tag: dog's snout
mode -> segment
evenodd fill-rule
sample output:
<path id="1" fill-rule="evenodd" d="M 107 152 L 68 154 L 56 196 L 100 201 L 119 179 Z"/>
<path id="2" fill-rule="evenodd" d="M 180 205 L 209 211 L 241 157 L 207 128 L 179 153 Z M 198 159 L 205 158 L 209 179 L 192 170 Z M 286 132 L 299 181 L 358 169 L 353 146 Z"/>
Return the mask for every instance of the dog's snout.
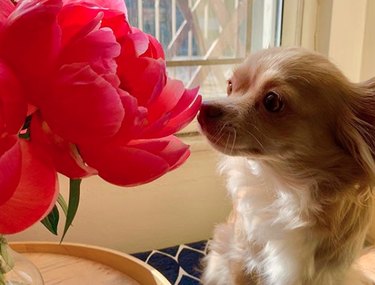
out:
<path id="1" fill-rule="evenodd" d="M 203 120 L 204 122 L 213 121 L 218 119 L 222 117 L 224 113 L 222 108 L 220 106 L 210 103 L 208 103 L 204 102 L 201 107 L 198 117 L 198 119 L 202 124 Z"/>

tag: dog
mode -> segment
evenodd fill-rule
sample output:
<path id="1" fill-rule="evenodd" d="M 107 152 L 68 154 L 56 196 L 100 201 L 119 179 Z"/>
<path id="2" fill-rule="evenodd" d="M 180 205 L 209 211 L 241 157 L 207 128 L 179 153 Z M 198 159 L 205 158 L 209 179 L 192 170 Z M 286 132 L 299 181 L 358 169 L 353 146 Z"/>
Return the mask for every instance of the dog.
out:
<path id="1" fill-rule="evenodd" d="M 375 284 L 367 278 L 357 262 L 362 250 L 371 220 L 373 208 L 372 190 L 375 180 L 375 78 L 358 84 L 351 83 L 325 56 L 299 48 L 271 48 L 253 54 L 235 69 L 227 85 L 227 97 L 203 103 L 198 118 L 201 131 L 215 149 L 225 155 L 220 168 L 227 176 L 227 188 L 233 203 L 233 210 L 227 222 L 216 227 L 204 265 L 202 280 L 203 285 L 360 285 Z"/>

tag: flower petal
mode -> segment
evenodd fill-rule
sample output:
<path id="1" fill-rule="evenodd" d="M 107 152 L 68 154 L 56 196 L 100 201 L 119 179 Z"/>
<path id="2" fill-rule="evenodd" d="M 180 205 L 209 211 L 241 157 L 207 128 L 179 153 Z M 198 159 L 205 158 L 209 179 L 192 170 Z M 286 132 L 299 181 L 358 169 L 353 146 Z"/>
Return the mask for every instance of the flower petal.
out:
<path id="1" fill-rule="evenodd" d="M 200 108 L 202 102 L 202 98 L 199 94 L 197 96 L 198 88 L 194 88 L 196 89 L 186 90 L 183 96 L 171 113 L 171 118 L 166 126 L 160 131 L 158 135 L 164 137 L 162 136 L 167 136 L 173 134 L 186 126 L 193 120 Z"/>
<path id="2" fill-rule="evenodd" d="M 120 11 L 126 15 L 127 15 L 127 9 L 124 0 L 85 0 L 84 2 L 81 0 L 63 0 L 64 5 L 75 3 L 77 3 L 79 4 L 83 2 L 84 3 L 89 3 L 94 5 L 100 7 L 108 9 L 116 10 Z"/>
<path id="3" fill-rule="evenodd" d="M 0 205 L 0 234 L 11 234 L 19 232 L 29 227 L 36 222 L 42 219 L 52 208 L 57 198 L 58 190 L 57 176 L 51 161 L 46 156 L 38 147 L 27 141 L 21 140 L 20 143 L 22 154 L 22 163 L 21 178 L 14 194 L 6 203 Z"/>
<path id="4" fill-rule="evenodd" d="M 10 14 L 14 11 L 15 7 L 15 5 L 10 1 L 12 0 L 0 0 L 0 26 L 2 26 L 6 21 Z"/>
<path id="5" fill-rule="evenodd" d="M 202 99 L 200 95 L 197 94 L 198 88 L 190 90 L 185 90 L 185 91 L 176 105 L 170 111 L 165 113 L 156 121 L 152 122 L 146 127 L 142 129 L 137 138 L 141 138 L 145 139 L 150 138 L 159 138 L 169 136 L 175 133 L 183 128 L 189 124 L 193 120 L 200 108 Z M 172 87 L 167 94 L 170 94 L 171 101 L 174 95 L 169 93 L 174 91 Z M 168 98 L 168 95 L 165 96 Z"/>
<path id="6" fill-rule="evenodd" d="M 122 53 L 121 57 L 118 61 L 124 60 L 128 57 L 138 57 L 146 52 L 149 46 L 149 39 L 147 35 L 143 32 L 139 30 L 134 30 L 134 28 L 132 29 L 133 33 L 127 34 L 122 43 Z"/>
<path id="7" fill-rule="evenodd" d="M 117 10 L 111 10 L 104 8 L 99 8 L 91 3 L 78 1 L 76 4 L 69 4 L 64 6 L 59 14 L 58 19 L 63 31 L 63 42 L 64 44 L 70 41 L 84 36 L 95 29 L 106 27 L 110 28 L 113 32 L 119 42 L 126 35 L 130 33 L 131 29 L 124 13 Z"/>
<path id="8" fill-rule="evenodd" d="M 165 113 L 169 112 L 175 108 L 177 104 L 183 95 L 185 91 L 184 85 L 181 81 L 168 78 L 167 82 L 162 91 L 159 97 L 152 102 L 148 107 L 149 112 L 148 115 L 148 119 L 151 123 L 156 120 Z"/>
<path id="9" fill-rule="evenodd" d="M 119 143 L 123 145 L 136 136 L 140 133 L 143 127 L 144 121 L 146 121 L 147 113 L 147 109 L 143 107 L 139 107 L 137 101 L 134 97 L 129 95 L 126 91 L 119 89 L 120 93 L 120 97 L 125 111 L 125 116 L 120 129 L 114 138 L 113 137 L 113 142 Z"/>
<path id="10" fill-rule="evenodd" d="M 34 143 L 38 144 L 51 158 L 57 171 L 62 174 L 72 179 L 83 178 L 97 173 L 97 171 L 87 166 L 83 161 L 75 145 L 69 143 L 51 132 L 47 124 L 42 119 L 39 113 L 37 111 L 32 118 L 30 128 L 30 140 Z"/>
<path id="11" fill-rule="evenodd" d="M 85 6 L 79 5 L 68 5 L 63 7 L 58 15 L 58 23 L 62 30 L 62 47 L 69 43 L 77 39 L 84 37 L 89 33 L 93 31 L 98 29 L 103 18 L 103 12 L 99 11 L 96 9 L 91 9 Z"/>
<path id="12" fill-rule="evenodd" d="M 76 64 L 64 66 L 60 71 L 53 85 L 53 93 L 40 105 L 42 116 L 50 127 L 52 131 L 66 140 L 76 144 L 95 141 L 103 141 L 116 134 L 120 128 L 125 112 L 119 95 L 117 91 L 112 85 L 97 74 L 88 65 Z"/>
<path id="13" fill-rule="evenodd" d="M 121 58 L 121 55 L 118 61 L 119 69 L 118 73 L 121 81 L 121 88 L 128 92 L 133 96 L 136 97 L 140 106 L 146 106 L 160 94 L 166 82 L 166 71 L 165 62 L 160 59 L 158 60 L 146 58 Z"/>
<path id="14" fill-rule="evenodd" d="M 109 144 L 101 147 L 95 146 L 88 146 L 80 147 L 80 152 L 85 161 L 91 166 L 98 170 L 100 177 L 111 183 L 121 186 L 134 186 L 150 182 L 158 178 L 167 172 L 171 166 L 161 157 L 144 150 L 125 146 L 118 146 Z"/>
<path id="15" fill-rule="evenodd" d="M 20 146 L 16 137 L 17 136 L 8 136 L 0 139 L 0 206 L 6 202 L 13 194 L 19 182 L 20 177 L 21 173 L 21 153 Z"/>
<path id="16" fill-rule="evenodd" d="M 112 31 L 106 28 L 105 28 L 91 32 L 84 37 L 76 40 L 66 46 L 60 58 L 61 65 L 65 64 L 80 63 L 86 63 L 99 75 L 111 83 L 116 88 L 121 84 L 116 74 L 117 66 L 115 59 L 120 53 L 120 45 L 117 43 Z"/>
<path id="17" fill-rule="evenodd" d="M 189 146 L 180 141 L 179 139 L 174 136 L 167 137 L 155 140 L 137 140 L 133 141 L 128 144 L 129 147 L 141 149 L 156 155 L 164 159 L 168 163 L 169 167 L 169 171 L 181 165 L 190 155 Z"/>
<path id="18" fill-rule="evenodd" d="M 46 76 L 50 74 L 53 67 L 60 48 L 60 44 L 61 32 L 56 20 L 56 16 L 62 5 L 61 0 L 44 0 L 42 1 L 32 0 L 20 2 L 16 9 L 9 17 L 7 22 L 3 29 L 0 41 L 3 43 L 0 47 L 0 55 L 7 60 L 7 62 L 18 76 L 24 83 L 26 89 L 30 92 L 27 92 L 33 102 L 37 101 L 39 95 L 35 88 L 44 89 Z"/>
<path id="19" fill-rule="evenodd" d="M 11 70 L 0 60 L 0 117 L 2 117 L 3 122 L 3 126 L 0 126 L 0 128 L 12 134 L 17 134 L 24 122 L 27 112 L 27 104 L 22 95 L 20 85 L 17 79 Z"/>
<path id="20" fill-rule="evenodd" d="M 160 59 L 158 58 L 165 59 L 165 56 L 163 48 L 159 41 L 151 35 L 148 34 L 149 42 L 150 42 L 149 47 L 146 53 L 141 56 L 143 56 L 150 57 L 156 59 Z"/>

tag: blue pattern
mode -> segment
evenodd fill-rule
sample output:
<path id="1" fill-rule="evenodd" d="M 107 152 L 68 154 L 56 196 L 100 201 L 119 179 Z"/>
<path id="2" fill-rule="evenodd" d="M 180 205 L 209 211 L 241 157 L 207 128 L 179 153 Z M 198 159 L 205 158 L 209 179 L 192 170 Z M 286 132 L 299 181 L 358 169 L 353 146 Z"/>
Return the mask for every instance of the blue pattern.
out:
<path id="1" fill-rule="evenodd" d="M 193 243 L 185 244 L 157 250 L 133 254 L 136 257 L 147 263 L 163 274 L 169 281 L 173 285 L 200 285 L 199 279 L 201 274 L 200 265 L 201 260 L 207 253 L 207 240 Z"/>

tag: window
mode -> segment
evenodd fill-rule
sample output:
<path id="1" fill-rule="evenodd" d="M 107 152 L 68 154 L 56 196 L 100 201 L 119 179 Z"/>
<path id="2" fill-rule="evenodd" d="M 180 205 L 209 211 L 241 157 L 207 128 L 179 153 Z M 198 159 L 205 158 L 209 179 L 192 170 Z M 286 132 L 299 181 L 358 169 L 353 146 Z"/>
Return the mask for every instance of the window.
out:
<path id="1" fill-rule="evenodd" d="M 155 36 L 162 44 L 165 50 L 169 76 L 183 81 L 187 87 L 191 88 L 199 85 L 201 94 L 207 99 L 225 95 L 226 81 L 234 65 L 242 61 L 249 52 L 267 47 L 280 45 L 281 37 L 281 25 L 283 1 L 279 0 L 126 0 L 130 23 Z"/>

